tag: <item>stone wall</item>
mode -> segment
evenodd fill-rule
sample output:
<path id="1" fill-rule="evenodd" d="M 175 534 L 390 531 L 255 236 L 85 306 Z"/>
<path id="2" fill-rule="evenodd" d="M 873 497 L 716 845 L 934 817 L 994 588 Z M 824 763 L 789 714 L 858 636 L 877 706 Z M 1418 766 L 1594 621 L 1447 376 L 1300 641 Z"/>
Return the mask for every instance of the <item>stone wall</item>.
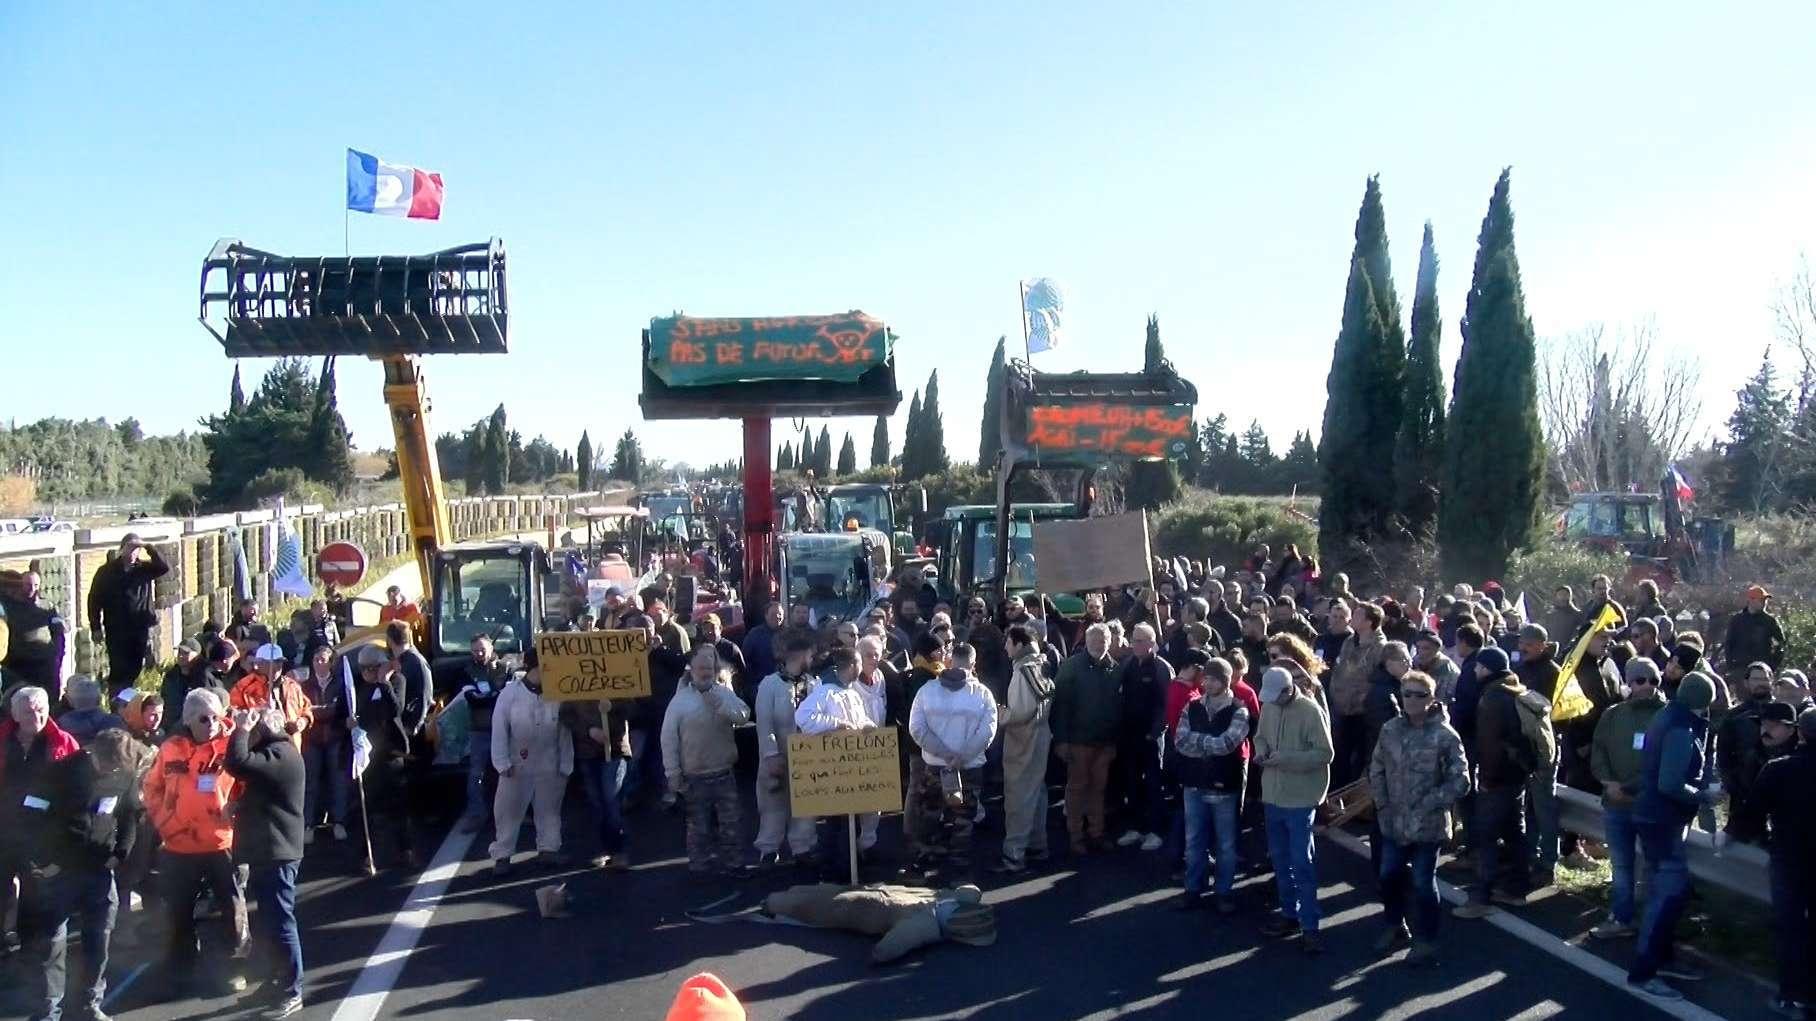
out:
<path id="1" fill-rule="evenodd" d="M 266 510 L 180 519 L 155 519 L 102 528 L 0 537 L 0 569 L 24 570 L 35 565 L 43 577 L 44 598 L 57 606 L 72 630 L 64 673 L 92 673 L 105 666 L 88 629 L 86 602 L 93 576 L 127 533 L 137 533 L 170 564 L 173 570 L 154 587 L 161 621 L 153 642 L 159 662 L 170 660 L 181 637 L 196 634 L 207 619 L 225 623 L 234 607 L 234 528 L 239 532 L 254 595 L 264 612 L 271 608 L 271 571 L 266 545 L 275 528 L 274 511 Z M 301 539 L 305 571 L 314 580 L 316 552 L 329 543 L 348 540 L 362 547 L 371 563 L 395 557 L 410 550 L 407 516 L 401 504 L 334 510 L 304 505 L 289 521 Z M 449 501 L 450 528 L 456 541 L 532 532 L 572 523 L 574 510 L 597 501 L 598 493 L 470 498 Z"/>

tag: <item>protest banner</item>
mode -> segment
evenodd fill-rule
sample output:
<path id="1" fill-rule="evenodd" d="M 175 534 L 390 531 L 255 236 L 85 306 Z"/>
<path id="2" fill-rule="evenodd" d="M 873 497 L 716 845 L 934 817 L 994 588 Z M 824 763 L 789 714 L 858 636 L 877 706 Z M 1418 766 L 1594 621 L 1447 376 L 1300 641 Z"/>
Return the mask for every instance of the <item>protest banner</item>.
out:
<path id="1" fill-rule="evenodd" d="M 892 726 L 855 731 L 843 731 L 814 735 L 793 734 L 788 740 L 788 756 L 791 816 L 801 818 L 901 810 L 902 802 L 898 729 Z"/>
<path id="2" fill-rule="evenodd" d="M 648 670 L 648 641 L 646 633 L 639 629 L 584 632 L 546 632 L 536 637 L 544 698 L 553 701 L 616 699 L 644 698 L 652 693 Z"/>
<path id="3" fill-rule="evenodd" d="M 1091 591 L 1131 584 L 1153 585 L 1152 565 L 1145 511 L 1073 520 L 1036 521 L 1033 525 L 1034 556 L 1041 591 L 1052 593 Z"/>

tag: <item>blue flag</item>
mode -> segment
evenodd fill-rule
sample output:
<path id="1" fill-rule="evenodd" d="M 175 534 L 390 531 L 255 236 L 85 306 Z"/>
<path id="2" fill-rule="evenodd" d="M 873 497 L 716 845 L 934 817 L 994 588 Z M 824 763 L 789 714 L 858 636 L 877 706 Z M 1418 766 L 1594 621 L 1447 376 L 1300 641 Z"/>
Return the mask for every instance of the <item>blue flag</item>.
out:
<path id="1" fill-rule="evenodd" d="M 1028 353 L 1032 354 L 1060 347 L 1064 307 L 1063 296 L 1057 284 L 1048 277 L 1025 282 L 1022 287 L 1024 322 Z"/>

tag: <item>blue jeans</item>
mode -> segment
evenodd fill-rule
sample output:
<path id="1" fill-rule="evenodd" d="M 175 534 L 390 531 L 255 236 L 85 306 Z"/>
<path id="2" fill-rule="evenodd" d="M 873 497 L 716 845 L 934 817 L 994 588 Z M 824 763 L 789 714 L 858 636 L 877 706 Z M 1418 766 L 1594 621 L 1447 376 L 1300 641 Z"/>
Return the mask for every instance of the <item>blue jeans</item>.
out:
<path id="1" fill-rule="evenodd" d="M 1415 940 L 1421 943 L 1434 943 L 1437 938 L 1440 914 L 1440 904 L 1435 873 L 1439 848 L 1438 842 L 1402 843 L 1383 837 L 1378 878 L 1386 919 L 1389 927 L 1407 923 Z"/>
<path id="2" fill-rule="evenodd" d="M 488 773 L 491 769 L 491 735 L 489 730 L 468 732 L 468 771 L 466 783 L 467 799 L 465 817 L 472 822 L 482 824 L 490 815 L 492 798 L 487 795 L 486 784 Z"/>
<path id="3" fill-rule="evenodd" d="M 603 757 L 579 760 L 575 764 L 580 774 L 585 795 L 598 825 L 598 833 L 602 851 L 607 854 L 617 854 L 623 850 L 625 839 L 621 797 L 629 762 L 622 758 Z"/>
<path id="4" fill-rule="evenodd" d="M 1287 919 L 1296 918 L 1305 933 L 1317 933 L 1320 917 L 1317 898 L 1318 889 L 1312 828 L 1315 808 L 1280 807 L 1266 803 L 1265 814 L 1269 852 L 1275 872 L 1280 911 Z"/>
<path id="5" fill-rule="evenodd" d="M 1630 926 L 1634 923 L 1638 858 L 1636 825 L 1630 808 L 1604 806 L 1604 827 L 1612 873 L 1610 892 L 1610 916 L 1618 923 Z"/>
<path id="6" fill-rule="evenodd" d="M 1219 792 L 1201 788 L 1186 787 L 1182 791 L 1186 853 L 1185 892 L 1199 895 L 1205 892 L 1213 829 L 1216 842 L 1216 894 L 1220 897 L 1229 897 L 1233 888 L 1236 860 L 1236 821 L 1239 796 L 1236 792 Z"/>
<path id="7" fill-rule="evenodd" d="M 66 870 L 48 881 L 21 875 L 20 933 L 30 957 L 43 964 L 36 976 L 44 984 L 33 992 L 33 1017 L 60 1018 L 65 989 L 69 922 L 76 921 L 80 932 L 78 985 L 82 1011 L 89 1012 L 100 1009 L 105 992 L 110 937 L 115 919 L 117 904 L 113 872 L 105 869 Z"/>
<path id="8" fill-rule="evenodd" d="M 303 750 L 305 773 L 304 826 L 314 826 L 322 819 L 323 794 L 326 793 L 326 815 L 331 823 L 344 825 L 347 819 L 352 782 L 348 740 L 344 739 L 322 743 L 313 742 L 305 738 Z"/>
<path id="9" fill-rule="evenodd" d="M 303 985 L 303 959 L 295 908 L 298 861 L 252 865 L 248 883 L 249 890 L 258 906 L 259 926 L 264 932 L 268 945 L 277 955 L 281 970 L 277 984 L 287 996 L 301 997 Z"/>
<path id="10" fill-rule="evenodd" d="M 1527 783 L 1526 811 L 1528 818 L 1526 833 L 1528 861 L 1542 872 L 1554 870 L 1559 859 L 1560 848 L 1559 815 L 1555 794 L 1557 763 L 1539 765 Z"/>
<path id="11" fill-rule="evenodd" d="M 1644 921 L 1639 932 L 1637 953 L 1628 975 L 1629 982 L 1643 982 L 1655 977 L 1660 967 L 1673 960 L 1673 931 L 1690 897 L 1690 879 L 1685 842 L 1685 827 L 1667 822 L 1637 822 L 1637 830 L 1641 853 L 1653 863 L 1654 873 Z"/>
<path id="12" fill-rule="evenodd" d="M 659 725 L 656 729 L 640 729 L 633 727 L 628 734 L 632 750 L 632 759 L 621 793 L 622 799 L 629 800 L 642 793 L 652 802 L 660 798 L 667 786 L 662 759 Z"/>

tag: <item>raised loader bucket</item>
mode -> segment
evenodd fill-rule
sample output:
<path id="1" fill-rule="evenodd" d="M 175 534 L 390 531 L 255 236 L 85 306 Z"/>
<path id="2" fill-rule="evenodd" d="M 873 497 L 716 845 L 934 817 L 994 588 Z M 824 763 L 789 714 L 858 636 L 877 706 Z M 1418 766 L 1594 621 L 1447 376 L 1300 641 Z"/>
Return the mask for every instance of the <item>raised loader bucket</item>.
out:
<path id="1" fill-rule="evenodd" d="M 251 248 L 236 240 L 222 239 L 205 260 L 201 278 L 200 319 L 232 358 L 339 355 L 384 356 L 507 352 L 505 250 L 498 239 L 419 256 L 285 257 Z"/>

